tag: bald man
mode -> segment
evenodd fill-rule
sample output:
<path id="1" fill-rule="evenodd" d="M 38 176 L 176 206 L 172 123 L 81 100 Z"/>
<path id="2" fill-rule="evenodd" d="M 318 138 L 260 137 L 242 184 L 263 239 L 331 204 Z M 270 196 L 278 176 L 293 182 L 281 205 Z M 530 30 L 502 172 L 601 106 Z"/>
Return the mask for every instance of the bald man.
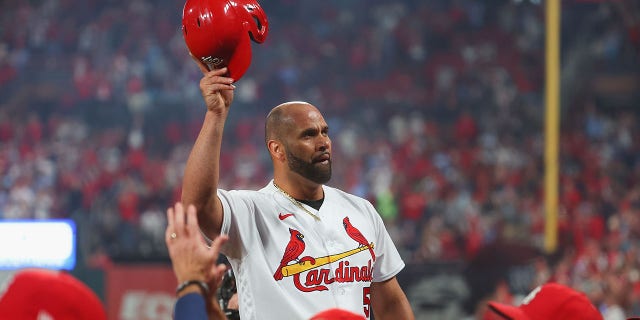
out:
<path id="1" fill-rule="evenodd" d="M 334 308 L 350 311 L 369 319 L 373 314 L 377 320 L 392 319 L 414 319 L 407 297 L 399 286 L 396 276 L 405 266 L 374 206 L 366 200 L 326 185 L 331 178 L 332 148 L 328 125 L 318 109 L 307 102 L 287 102 L 273 108 L 266 118 L 265 142 L 273 163 L 273 179 L 261 190 L 222 190 L 218 184 L 220 173 L 219 167 L 224 124 L 230 111 L 235 88 L 233 79 L 226 77 L 227 69 L 208 71 L 203 65 L 198 64 L 204 75 L 200 82 L 200 89 L 207 108 L 203 123 L 186 165 L 182 192 L 182 203 L 196 205 L 200 229 L 211 240 L 223 233 L 230 238 L 221 251 L 227 256 L 236 276 L 241 319 L 308 319 L 321 311 Z"/>

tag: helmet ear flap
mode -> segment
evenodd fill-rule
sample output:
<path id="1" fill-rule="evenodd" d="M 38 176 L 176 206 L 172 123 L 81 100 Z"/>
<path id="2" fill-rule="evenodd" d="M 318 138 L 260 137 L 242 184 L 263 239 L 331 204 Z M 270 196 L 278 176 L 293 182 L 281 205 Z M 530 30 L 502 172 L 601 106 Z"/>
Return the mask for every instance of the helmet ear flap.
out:
<path id="1" fill-rule="evenodd" d="M 266 14 L 260 5 L 254 0 L 244 0 L 238 2 L 245 2 L 240 4 L 240 10 L 245 18 L 244 19 L 244 24 L 251 38 L 255 42 L 260 43 L 264 42 L 268 33 L 268 20 Z"/>
<path id="2" fill-rule="evenodd" d="M 253 19 L 250 23 L 252 27 L 249 32 L 252 40 L 259 43 L 263 43 L 265 41 L 268 31 L 268 21 L 265 13 L 260 7 L 259 10 L 255 10 L 250 13 Z"/>

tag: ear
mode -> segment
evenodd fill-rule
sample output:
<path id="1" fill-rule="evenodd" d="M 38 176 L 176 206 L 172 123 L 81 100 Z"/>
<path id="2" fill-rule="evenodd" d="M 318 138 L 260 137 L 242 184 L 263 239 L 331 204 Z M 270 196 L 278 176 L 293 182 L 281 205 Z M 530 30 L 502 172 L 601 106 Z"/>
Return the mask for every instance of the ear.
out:
<path id="1" fill-rule="evenodd" d="M 282 161 L 284 161 L 286 156 L 285 152 L 284 147 L 281 142 L 274 140 L 269 140 L 267 143 L 267 147 L 272 157 L 273 158 Z"/>

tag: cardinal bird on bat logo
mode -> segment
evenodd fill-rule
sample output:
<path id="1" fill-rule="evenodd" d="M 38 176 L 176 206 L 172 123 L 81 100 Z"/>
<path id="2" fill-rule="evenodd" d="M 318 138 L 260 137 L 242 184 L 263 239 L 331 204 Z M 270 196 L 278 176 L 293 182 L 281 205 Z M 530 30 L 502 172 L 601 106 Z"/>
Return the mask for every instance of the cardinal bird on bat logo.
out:
<path id="1" fill-rule="evenodd" d="M 343 218 L 343 225 L 347 234 L 354 240 L 358 243 L 360 247 L 368 247 L 370 253 L 373 261 L 375 261 L 376 257 L 372 247 L 368 240 L 364 236 L 357 228 L 352 225 L 348 217 Z"/>
<path id="2" fill-rule="evenodd" d="M 290 234 L 290 239 L 285 249 L 281 262 L 274 275 L 274 280 L 280 280 L 283 278 L 282 269 L 284 267 L 290 262 L 294 260 L 298 260 L 300 255 L 302 254 L 305 249 L 304 235 L 298 231 L 290 228 L 289 230 Z"/>
<path id="3" fill-rule="evenodd" d="M 373 278 L 373 264 L 376 258 L 373 250 L 374 244 L 368 242 L 361 232 L 350 223 L 349 219 L 345 216 L 343 223 L 345 229 L 350 238 L 357 242 L 357 247 L 352 249 L 319 257 L 303 256 L 306 246 L 304 239 L 304 235 L 297 230 L 289 228 L 290 237 L 285 249 L 281 260 L 273 276 L 275 280 L 279 281 L 286 277 L 291 277 L 294 287 L 303 292 L 309 292 L 329 290 L 329 284 L 333 283 L 354 282 L 371 282 Z M 351 260 L 347 258 L 367 250 L 371 253 L 372 259 L 367 259 L 366 265 L 357 261 L 362 259 Z M 335 263 L 333 267 L 327 265 Z"/>

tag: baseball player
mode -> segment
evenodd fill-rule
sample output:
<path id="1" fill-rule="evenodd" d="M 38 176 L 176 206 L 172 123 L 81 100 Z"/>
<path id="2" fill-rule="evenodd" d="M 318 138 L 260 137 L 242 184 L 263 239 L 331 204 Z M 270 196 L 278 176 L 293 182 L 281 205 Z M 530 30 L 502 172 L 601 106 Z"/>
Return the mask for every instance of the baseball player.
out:
<path id="1" fill-rule="evenodd" d="M 182 203 L 196 205 L 200 228 L 207 237 L 214 239 L 220 234 L 228 235 L 229 239 L 221 251 L 227 256 L 236 276 L 241 319 L 307 319 L 324 310 L 335 308 L 353 312 L 368 319 L 374 315 L 376 319 L 413 319 L 414 315 L 407 299 L 395 276 L 405 267 L 373 204 L 363 199 L 326 185 L 331 177 L 332 151 L 328 125 L 317 108 L 307 102 L 287 102 L 276 107 L 266 116 L 265 141 L 273 163 L 274 178 L 260 190 L 224 190 L 219 188 L 219 167 L 223 130 L 234 96 L 234 79 L 227 77 L 227 68 L 209 70 L 201 63 L 197 63 L 204 75 L 200 82 L 200 89 L 207 108 L 203 123 L 186 165 L 182 193 Z"/>

